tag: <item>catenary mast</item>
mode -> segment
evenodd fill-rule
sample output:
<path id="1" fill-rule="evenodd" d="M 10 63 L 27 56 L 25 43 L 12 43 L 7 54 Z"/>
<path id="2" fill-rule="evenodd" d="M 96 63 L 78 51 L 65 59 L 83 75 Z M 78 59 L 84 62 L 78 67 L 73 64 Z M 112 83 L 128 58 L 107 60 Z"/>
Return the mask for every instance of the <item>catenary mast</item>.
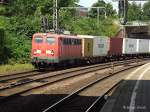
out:
<path id="1" fill-rule="evenodd" d="M 59 28 L 58 21 L 58 16 L 59 18 L 58 11 L 58 0 L 53 0 L 53 28 L 55 33 L 59 33 L 59 29 L 58 26 Z"/>

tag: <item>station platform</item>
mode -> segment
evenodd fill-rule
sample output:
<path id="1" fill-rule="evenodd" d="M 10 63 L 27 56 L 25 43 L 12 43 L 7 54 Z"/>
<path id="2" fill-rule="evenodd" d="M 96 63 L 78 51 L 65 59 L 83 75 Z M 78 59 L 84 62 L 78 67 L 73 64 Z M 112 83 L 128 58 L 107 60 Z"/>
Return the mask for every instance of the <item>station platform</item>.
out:
<path id="1" fill-rule="evenodd" d="M 121 84 L 113 93 L 108 99 L 104 106 L 103 107 L 100 112 L 150 112 L 150 63 L 148 63 L 144 65 L 140 67 L 139 67 L 129 74 L 124 80 Z"/>

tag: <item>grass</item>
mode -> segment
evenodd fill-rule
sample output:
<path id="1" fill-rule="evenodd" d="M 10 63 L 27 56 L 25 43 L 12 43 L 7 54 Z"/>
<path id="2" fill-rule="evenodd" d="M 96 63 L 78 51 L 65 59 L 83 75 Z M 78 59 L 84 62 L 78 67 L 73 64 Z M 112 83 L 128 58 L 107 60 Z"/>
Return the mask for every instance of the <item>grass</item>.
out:
<path id="1" fill-rule="evenodd" d="M 15 64 L 13 65 L 0 65 L 0 74 L 11 73 L 16 72 L 20 72 L 32 70 L 35 68 L 30 64 Z"/>

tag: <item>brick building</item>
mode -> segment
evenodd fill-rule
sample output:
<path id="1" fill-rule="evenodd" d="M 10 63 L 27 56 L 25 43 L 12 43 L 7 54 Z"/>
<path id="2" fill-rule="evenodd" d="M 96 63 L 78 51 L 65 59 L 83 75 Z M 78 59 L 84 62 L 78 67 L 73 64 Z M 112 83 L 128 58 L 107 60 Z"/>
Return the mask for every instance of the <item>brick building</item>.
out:
<path id="1" fill-rule="evenodd" d="M 85 7 L 78 4 L 76 4 L 76 7 L 80 7 L 82 8 L 77 8 L 76 11 L 76 16 L 83 17 L 88 15 L 88 8 L 85 8 Z"/>

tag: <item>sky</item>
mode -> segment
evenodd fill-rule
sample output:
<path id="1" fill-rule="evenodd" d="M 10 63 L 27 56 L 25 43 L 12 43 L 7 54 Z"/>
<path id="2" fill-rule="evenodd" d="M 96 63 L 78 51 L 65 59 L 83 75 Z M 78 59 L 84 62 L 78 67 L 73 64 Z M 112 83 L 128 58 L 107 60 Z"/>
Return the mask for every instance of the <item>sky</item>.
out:
<path id="1" fill-rule="evenodd" d="M 93 3 L 97 2 L 98 0 L 80 0 L 79 4 L 86 7 L 90 7 Z M 108 3 L 108 2 L 111 2 L 111 4 L 113 4 L 114 9 L 118 10 L 118 2 L 112 2 L 112 0 L 103 0 Z M 114 1 L 114 0 L 113 1 Z"/>
<path id="2" fill-rule="evenodd" d="M 97 2 L 99 0 L 78 0 L 80 1 L 79 4 L 86 7 L 90 7 L 93 3 Z M 108 3 L 109 2 L 114 6 L 112 7 L 118 11 L 118 2 L 117 1 L 119 0 L 103 0 Z M 136 2 L 138 3 L 142 3 L 143 4 L 145 2 Z"/>

